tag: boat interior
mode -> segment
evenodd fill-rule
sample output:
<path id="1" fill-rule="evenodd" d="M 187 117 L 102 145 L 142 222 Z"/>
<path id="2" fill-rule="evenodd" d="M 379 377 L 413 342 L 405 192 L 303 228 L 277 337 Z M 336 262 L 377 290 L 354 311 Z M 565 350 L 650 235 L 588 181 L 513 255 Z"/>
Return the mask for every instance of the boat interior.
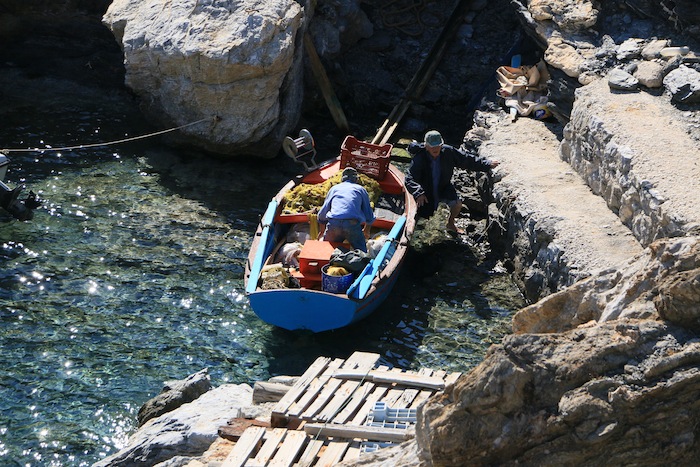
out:
<path id="1" fill-rule="evenodd" d="M 319 238 L 319 228 L 315 214 L 311 213 L 288 214 L 284 212 L 284 207 L 281 202 L 274 217 L 274 247 L 266 260 L 261 274 L 262 282 L 261 288 L 267 288 L 265 281 L 271 277 L 278 277 L 269 284 L 269 288 L 278 288 L 283 281 L 288 288 L 304 288 L 316 290 L 323 290 L 324 273 L 322 269 L 331 262 L 331 257 L 336 250 L 346 251 L 353 250 L 348 243 L 338 243 L 325 241 Z M 405 212 L 405 195 L 402 182 L 393 172 L 389 171 L 379 181 L 380 193 L 374 207 L 374 211 L 376 219 L 371 228 L 368 243 L 368 261 L 379 252 L 398 218 Z M 341 161 L 335 161 L 298 179 L 296 184 L 322 184 L 341 170 Z M 286 275 L 285 280 L 278 278 L 279 274 Z"/>

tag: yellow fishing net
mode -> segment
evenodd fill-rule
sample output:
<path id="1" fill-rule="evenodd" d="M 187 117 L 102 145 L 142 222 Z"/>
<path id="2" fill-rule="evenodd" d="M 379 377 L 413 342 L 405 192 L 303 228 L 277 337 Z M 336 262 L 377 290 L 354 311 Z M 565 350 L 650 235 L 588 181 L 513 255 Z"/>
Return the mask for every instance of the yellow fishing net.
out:
<path id="1" fill-rule="evenodd" d="M 338 172 L 323 183 L 319 184 L 299 184 L 284 195 L 283 214 L 297 214 L 311 211 L 315 208 L 320 208 L 325 200 L 327 194 L 331 187 L 341 182 L 342 172 Z M 368 192 L 373 209 L 381 193 L 379 182 L 364 174 L 359 173 L 359 182 Z"/>

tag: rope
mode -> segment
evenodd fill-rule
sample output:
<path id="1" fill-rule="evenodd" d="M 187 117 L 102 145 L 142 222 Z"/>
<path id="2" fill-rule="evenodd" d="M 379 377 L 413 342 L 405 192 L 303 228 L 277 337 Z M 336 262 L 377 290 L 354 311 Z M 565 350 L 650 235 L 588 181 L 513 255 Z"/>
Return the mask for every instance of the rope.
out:
<path id="1" fill-rule="evenodd" d="M 63 151 L 67 151 L 71 150 L 114 145 L 152 137 L 175 131 L 204 122 L 213 118 L 211 117 L 207 117 L 191 123 L 186 124 L 176 127 L 156 132 L 124 139 L 100 143 L 89 144 L 54 148 L 35 148 L 31 149 L 25 148 L 0 149 L 0 152 L 6 153 L 15 152 L 32 152 Z M 221 117 L 215 116 L 213 120 L 218 122 Z"/>
<path id="2" fill-rule="evenodd" d="M 310 228 L 310 232 L 309 233 L 311 238 L 314 239 L 318 239 L 319 233 L 318 215 L 315 213 L 309 213 L 308 216 L 307 214 Z"/>

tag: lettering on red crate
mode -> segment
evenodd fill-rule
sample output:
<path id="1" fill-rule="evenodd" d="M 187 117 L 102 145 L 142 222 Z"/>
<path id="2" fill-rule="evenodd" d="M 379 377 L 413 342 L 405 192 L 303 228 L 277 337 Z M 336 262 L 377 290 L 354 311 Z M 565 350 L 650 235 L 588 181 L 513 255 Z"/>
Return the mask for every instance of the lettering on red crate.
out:
<path id="1" fill-rule="evenodd" d="M 377 180 L 382 180 L 386 174 L 389 166 L 391 151 L 393 146 L 391 144 L 377 145 L 367 142 L 358 140 L 352 136 L 347 136 L 344 141 L 341 147 L 341 169 L 351 165 L 360 172 L 369 176 Z"/>

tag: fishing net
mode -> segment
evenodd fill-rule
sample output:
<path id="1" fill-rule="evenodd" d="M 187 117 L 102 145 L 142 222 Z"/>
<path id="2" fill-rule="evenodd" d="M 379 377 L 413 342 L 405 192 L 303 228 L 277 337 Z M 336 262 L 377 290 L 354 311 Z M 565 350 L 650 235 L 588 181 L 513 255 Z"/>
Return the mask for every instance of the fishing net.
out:
<path id="1" fill-rule="evenodd" d="M 321 207 L 331 187 L 341 182 L 342 172 L 338 172 L 323 183 L 319 184 L 307 184 L 303 183 L 298 185 L 284 195 L 283 214 L 296 214 L 305 213 Z M 359 183 L 367 190 L 373 209 L 381 194 L 381 190 L 379 182 L 361 173 L 359 175 Z"/>

